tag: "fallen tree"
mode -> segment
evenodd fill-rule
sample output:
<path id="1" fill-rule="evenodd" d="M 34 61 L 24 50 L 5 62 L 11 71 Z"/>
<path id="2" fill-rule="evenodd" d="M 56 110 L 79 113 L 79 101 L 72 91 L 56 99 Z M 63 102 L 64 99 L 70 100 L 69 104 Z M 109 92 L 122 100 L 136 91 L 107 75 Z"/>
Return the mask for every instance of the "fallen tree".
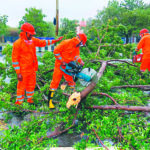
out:
<path id="1" fill-rule="evenodd" d="M 14 112 L 13 115 L 18 115 L 23 118 L 27 118 L 29 120 L 23 120 L 18 127 L 11 127 L 7 129 L 6 136 L 2 138 L 1 147 L 4 149 L 42 149 L 59 146 L 58 136 L 62 137 L 63 139 L 70 134 L 73 140 L 77 136 L 82 137 L 71 144 L 77 149 L 84 149 L 87 147 L 93 147 L 102 145 L 105 149 L 109 149 L 110 145 L 114 145 L 119 149 L 147 149 L 150 147 L 149 142 L 149 116 L 147 115 L 149 111 L 148 103 L 147 103 L 149 96 L 143 95 L 142 91 L 136 88 L 128 89 L 124 88 L 120 88 L 116 90 L 112 90 L 111 87 L 126 85 L 145 85 L 150 83 L 146 77 L 144 82 L 139 80 L 141 75 L 138 67 L 130 62 L 122 59 L 131 59 L 131 53 L 134 48 L 130 45 L 122 45 L 122 41 L 117 35 L 118 31 L 122 31 L 123 27 L 116 29 L 117 26 L 109 28 L 108 25 L 108 31 L 106 26 L 104 30 L 93 32 L 91 32 L 91 37 L 96 37 L 95 40 L 90 40 L 86 43 L 88 48 L 82 48 L 81 53 L 81 57 L 85 63 L 85 66 L 95 69 L 98 73 L 89 86 L 85 88 L 81 87 L 77 81 L 76 86 L 80 94 L 81 104 L 76 108 L 74 107 L 66 108 L 66 103 L 69 96 L 69 87 L 64 93 L 59 87 L 54 96 L 55 109 L 50 111 L 47 105 L 47 94 L 50 83 L 52 79 L 52 73 L 54 66 L 55 59 L 53 53 L 47 51 L 40 60 L 41 64 L 37 73 L 37 84 L 34 96 L 34 105 L 28 105 L 25 98 L 23 105 L 19 106 L 14 106 L 16 95 L 16 85 L 17 83 L 15 71 L 11 66 L 11 55 L 12 45 L 5 51 L 7 55 L 6 57 L 8 66 L 7 71 L 2 73 L 3 78 L 0 82 L 0 87 L 2 87 L 0 94 L 0 103 L 1 111 L 5 113 L 7 124 L 11 114 L 10 112 Z M 4 84 L 3 80 L 7 76 L 11 78 L 10 84 Z M 112 43 L 119 43 L 112 46 L 100 46 L 103 45 L 109 45 Z M 111 30 L 117 30 L 114 35 Z M 91 51 L 90 55 L 86 52 Z M 95 57 L 96 53 L 100 55 Z"/>

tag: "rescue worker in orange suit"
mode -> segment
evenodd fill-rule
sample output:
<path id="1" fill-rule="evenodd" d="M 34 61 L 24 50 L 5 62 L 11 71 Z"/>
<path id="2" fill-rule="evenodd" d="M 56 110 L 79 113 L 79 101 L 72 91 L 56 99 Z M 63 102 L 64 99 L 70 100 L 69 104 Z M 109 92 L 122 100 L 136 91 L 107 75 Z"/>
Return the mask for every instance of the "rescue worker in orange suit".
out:
<path id="1" fill-rule="evenodd" d="M 27 102 L 30 103 L 34 103 L 32 96 L 33 96 L 36 83 L 36 72 L 38 69 L 38 63 L 36 53 L 36 47 L 44 47 L 47 45 L 53 44 L 61 40 L 63 38 L 61 37 L 55 40 L 41 40 L 34 37 L 32 36 L 36 34 L 34 27 L 30 24 L 29 23 L 25 23 L 21 26 L 21 30 L 20 37 L 17 41 L 15 41 L 13 45 L 12 58 L 12 64 L 16 72 L 18 81 L 17 88 L 17 98 L 15 104 L 17 104 L 19 105 L 23 103 L 25 92 L 26 90 Z"/>
<path id="2" fill-rule="evenodd" d="M 69 88 L 75 89 L 75 82 L 73 81 L 73 77 L 63 72 L 60 68 L 61 65 L 64 66 L 70 62 L 73 61 L 80 63 L 83 67 L 84 63 L 80 57 L 80 49 L 79 51 L 80 46 L 84 46 L 87 40 L 87 38 L 85 34 L 83 33 L 81 33 L 77 35 L 78 36 L 71 39 L 68 39 L 61 42 L 54 50 L 54 54 L 56 59 L 55 62 L 55 66 L 52 80 L 50 86 L 48 96 L 48 104 L 49 108 L 55 108 L 55 107 L 52 102 L 53 96 L 55 91 L 58 87 L 62 77 L 63 75 L 64 77 L 67 82 L 67 84 L 71 87 Z"/>
<path id="3" fill-rule="evenodd" d="M 143 55 L 141 64 L 140 69 L 141 72 L 145 72 L 147 68 L 149 72 L 150 70 L 150 35 L 148 29 L 142 29 L 140 32 L 141 39 L 137 46 L 136 51 L 137 53 L 141 48 L 142 50 Z"/>

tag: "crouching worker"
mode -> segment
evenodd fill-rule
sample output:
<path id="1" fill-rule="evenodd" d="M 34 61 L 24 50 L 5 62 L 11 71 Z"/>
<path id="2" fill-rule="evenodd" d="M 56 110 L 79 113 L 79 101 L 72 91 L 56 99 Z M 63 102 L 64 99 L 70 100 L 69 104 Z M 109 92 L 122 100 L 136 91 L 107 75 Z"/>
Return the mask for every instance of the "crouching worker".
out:
<path id="1" fill-rule="evenodd" d="M 78 36 L 71 39 L 68 39 L 61 42 L 54 50 L 54 54 L 56 59 L 55 62 L 55 66 L 52 80 L 50 86 L 48 96 L 48 104 L 49 108 L 53 108 L 55 107 L 52 102 L 53 96 L 55 91 L 58 87 L 62 77 L 63 75 L 64 77 L 71 89 L 75 89 L 75 83 L 72 76 L 69 75 L 64 72 L 60 69 L 60 66 L 65 67 L 65 65 L 73 61 L 80 63 L 83 67 L 84 63 L 80 57 L 80 49 L 79 51 L 80 46 L 84 46 L 87 40 L 87 38 L 85 34 L 83 33 L 81 33 L 77 35 Z"/>
<path id="2" fill-rule="evenodd" d="M 35 31 L 34 27 L 30 24 L 29 23 L 25 23 L 21 26 L 21 30 L 20 37 L 17 41 L 15 41 L 13 45 L 12 58 L 12 64 L 16 72 L 18 81 L 17 88 L 17 98 L 15 104 L 17 104 L 19 105 L 23 103 L 25 93 L 26 91 L 27 101 L 29 103 L 34 103 L 33 99 L 32 98 L 33 96 L 36 83 L 36 72 L 38 69 L 38 63 L 36 53 L 36 47 L 44 47 L 48 45 L 52 44 L 61 40 L 62 38 L 61 36 L 59 39 L 53 40 L 41 40 L 34 37 L 32 36 L 36 34 Z"/>

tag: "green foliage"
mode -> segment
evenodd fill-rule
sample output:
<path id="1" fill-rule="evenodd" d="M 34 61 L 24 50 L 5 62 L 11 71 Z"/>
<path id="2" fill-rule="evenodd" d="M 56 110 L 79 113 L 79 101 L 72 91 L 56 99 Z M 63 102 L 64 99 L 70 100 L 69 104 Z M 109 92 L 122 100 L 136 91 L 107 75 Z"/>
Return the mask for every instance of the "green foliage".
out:
<path id="1" fill-rule="evenodd" d="M 7 27 L 6 24 L 8 20 L 7 19 L 8 16 L 4 15 L 1 16 L 0 14 L 0 36 L 5 35 L 7 31 Z"/>
<path id="2" fill-rule="evenodd" d="M 59 35 L 65 35 L 67 39 L 68 38 L 71 38 L 75 36 L 76 36 L 76 29 L 78 21 L 76 20 L 70 20 L 66 18 L 62 18 L 64 19 L 61 19 L 61 23 L 59 33 Z"/>
<path id="3" fill-rule="evenodd" d="M 38 150 L 59 146 L 58 138 L 46 138 L 46 136 L 51 134 L 57 127 L 61 126 L 61 131 L 72 126 L 72 121 L 74 120 L 77 109 L 73 106 L 69 109 L 66 108 L 67 97 L 63 95 L 63 91 L 59 88 L 54 95 L 54 101 L 59 102 L 55 104 L 56 110 L 49 110 L 47 103 L 43 98 L 45 94 L 47 98 L 49 86 L 52 78 L 55 58 L 52 52 L 45 52 L 42 57 L 38 57 L 39 65 L 37 76 L 37 83 L 41 88 L 36 87 L 34 97 L 34 105 L 30 105 L 25 101 L 22 105 L 18 106 L 15 105 L 17 80 L 15 72 L 11 64 L 11 58 L 12 46 L 7 45 L 3 52 L 5 56 L 5 64 L 0 63 L 1 72 L 0 83 L 0 110 L 15 111 L 14 115 L 19 116 L 23 118 L 28 115 L 29 116 L 28 120 L 23 121 L 20 126 L 13 126 L 15 127 L 8 126 L 8 129 L 3 132 L 4 134 L 0 142 L 0 147 L 3 149 L 17 149 L 21 150 L 26 149 L 40 149 Z M 86 107 L 95 105 L 99 106 L 108 105 L 114 105 L 113 101 L 110 98 L 103 95 L 93 96 L 90 93 L 86 98 L 86 100 L 82 102 L 80 110 L 78 112 L 75 124 L 66 134 L 78 134 L 82 138 L 72 145 L 75 149 L 80 150 L 84 149 L 87 147 L 91 148 L 98 147 L 102 148 L 100 143 L 93 130 L 96 132 L 100 139 L 107 147 L 111 147 L 112 145 L 110 141 L 112 141 L 116 149 L 131 149 L 131 147 L 141 150 L 150 148 L 149 140 L 150 128 L 149 117 L 143 112 L 135 112 L 120 110 L 108 110 L 86 109 Z M 122 32 L 126 32 L 126 27 L 120 24 L 115 26 L 115 20 L 109 20 L 106 25 L 99 27 L 93 26 L 87 33 L 88 36 L 87 47 L 82 47 L 80 55 L 85 63 L 85 67 L 89 67 L 98 71 L 101 65 L 101 62 L 93 63 L 89 60 L 99 59 L 103 60 L 118 59 L 132 59 L 132 53 L 137 45 L 131 44 L 123 45 L 120 34 Z M 141 81 L 141 75 L 139 67 L 134 67 L 124 63 L 115 63 L 116 67 L 107 65 L 107 67 L 103 75 L 98 82 L 94 91 L 98 93 L 106 93 L 115 99 L 119 105 L 132 106 L 144 106 L 148 105 L 149 95 L 140 90 L 135 88 L 117 89 L 112 89 L 113 86 L 130 85 L 149 85 L 150 83 L 148 71 L 144 73 L 145 78 Z M 10 118 L 12 117 L 9 113 L 5 113 L 5 122 L 9 123 Z M 84 89 L 77 80 L 76 85 L 77 91 L 81 91 Z M 5 80 L 7 76 L 11 78 L 10 83 L 6 83 Z M 98 57 L 96 56 L 97 50 L 100 45 L 101 47 Z M 69 93 L 69 87 L 64 91 Z M 47 111 L 50 114 L 40 114 Z M 70 37 L 71 32 L 65 37 Z M 101 46 L 106 45 L 105 48 Z M 65 80 L 63 79 L 60 84 Z M 121 132 L 122 136 L 119 136 Z"/>
<path id="4" fill-rule="evenodd" d="M 113 19 L 117 18 L 116 22 L 114 23 L 117 25 L 121 23 L 122 24 L 126 26 L 127 30 L 127 32 L 125 32 L 124 31 L 123 36 L 127 38 L 127 43 L 130 36 L 138 36 L 139 31 L 143 28 L 148 28 L 149 30 L 149 26 L 150 18 L 149 13 L 150 9 L 147 4 L 144 4 L 143 0 L 122 0 L 120 3 L 116 0 L 111 0 L 113 1 L 109 1 L 108 6 L 101 11 L 98 12 L 97 17 L 97 21 L 96 19 L 97 24 L 106 24 L 109 19 Z"/>
<path id="5" fill-rule="evenodd" d="M 30 122 L 30 124 L 26 121 L 22 122 L 21 127 L 22 128 L 20 128 L 16 126 L 12 129 L 10 125 L 8 130 L 6 130 L 5 135 L 3 138 L 3 140 L 1 143 L 1 148 L 7 149 L 10 150 L 14 149 L 14 148 L 19 150 L 27 149 L 25 150 L 30 150 L 32 146 L 32 149 L 44 150 L 47 145 L 51 146 L 49 147 L 53 147 L 57 146 L 56 142 L 58 141 L 55 139 L 47 139 L 41 144 L 38 143 L 38 139 L 42 138 L 41 137 L 46 135 L 46 130 L 52 125 L 49 121 L 49 123 L 46 122 L 46 118 L 48 118 L 48 114 L 47 116 L 35 118 L 36 117 L 32 116 L 31 115 L 32 119 Z"/>
<path id="6" fill-rule="evenodd" d="M 132 10 L 140 8 L 143 8 L 141 9 L 145 8 L 145 6 L 143 0 L 122 0 L 120 5 L 123 7 L 124 7 L 128 10 Z"/>
<path id="7" fill-rule="evenodd" d="M 19 29 L 23 23 L 27 22 L 31 23 L 34 27 L 36 32 L 36 36 L 39 37 L 53 37 L 55 34 L 55 30 L 54 26 L 52 22 L 48 22 L 44 21 L 44 19 L 46 16 L 47 15 L 43 14 L 41 9 L 31 8 L 27 9 L 29 8 L 27 8 L 25 9 L 26 13 L 22 18 L 22 19 L 19 23 Z"/>
<path id="8" fill-rule="evenodd" d="M 117 59 L 118 58 L 130 58 L 130 55 L 133 50 L 133 48 L 131 44 L 124 45 L 122 40 L 121 37 L 122 34 L 127 32 L 127 28 L 123 25 L 122 24 L 116 25 L 114 24 L 115 20 L 108 20 L 107 24 L 105 25 L 100 26 L 102 27 L 97 27 L 93 25 L 91 29 L 88 30 L 88 39 L 86 45 L 88 46 L 89 50 L 93 52 L 97 52 L 99 48 L 99 54 L 100 58 L 106 59 L 104 58 L 108 57 L 112 57 Z M 85 50 L 85 54 L 86 52 L 88 50 Z"/>

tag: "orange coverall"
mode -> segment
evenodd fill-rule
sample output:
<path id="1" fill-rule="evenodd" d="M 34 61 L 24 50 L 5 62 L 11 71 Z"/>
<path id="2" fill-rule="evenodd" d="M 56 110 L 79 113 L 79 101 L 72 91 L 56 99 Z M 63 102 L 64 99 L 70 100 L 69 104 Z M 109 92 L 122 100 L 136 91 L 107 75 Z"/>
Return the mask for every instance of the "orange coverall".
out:
<path id="1" fill-rule="evenodd" d="M 137 46 L 137 50 L 138 52 L 141 48 L 142 50 L 143 56 L 140 68 L 141 71 L 145 71 L 147 68 L 150 72 L 150 34 L 149 33 L 145 33 L 143 37 L 141 39 Z"/>
<path id="2" fill-rule="evenodd" d="M 16 101 L 18 101 L 23 102 L 24 98 L 25 92 L 26 91 L 27 98 L 32 98 L 32 96 L 33 96 L 36 83 L 36 72 L 38 69 L 38 63 L 36 53 L 36 47 L 44 47 L 47 45 L 48 45 L 52 44 L 56 42 L 56 40 L 41 40 L 34 37 L 33 36 L 31 40 L 27 40 L 26 36 L 24 32 L 21 32 L 20 34 L 20 38 L 16 41 L 15 41 L 13 45 L 12 58 L 12 64 L 17 74 L 20 72 L 23 78 L 23 80 L 22 81 L 18 81 L 17 88 L 17 97 Z"/>
<path id="3" fill-rule="evenodd" d="M 75 82 L 73 81 L 73 77 L 69 75 L 68 75 L 65 73 L 60 69 L 61 63 L 62 62 L 68 63 L 72 61 L 76 61 L 80 63 L 81 63 L 82 60 L 79 55 L 80 55 L 79 47 L 76 47 L 76 45 L 80 43 L 80 39 L 79 41 L 78 37 L 73 37 L 75 38 L 65 40 L 60 43 L 54 50 L 54 54 L 56 59 L 55 62 L 55 66 L 52 80 L 50 85 L 50 89 L 55 90 L 57 89 L 61 80 L 61 79 L 63 75 L 65 79 L 70 87 L 74 87 L 75 86 Z"/>

